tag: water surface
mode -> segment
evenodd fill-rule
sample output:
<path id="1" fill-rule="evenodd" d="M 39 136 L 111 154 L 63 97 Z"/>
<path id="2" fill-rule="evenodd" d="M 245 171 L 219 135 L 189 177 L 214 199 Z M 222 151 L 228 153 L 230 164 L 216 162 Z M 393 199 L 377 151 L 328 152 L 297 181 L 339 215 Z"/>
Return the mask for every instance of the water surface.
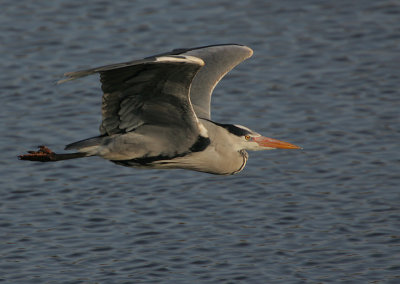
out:
<path id="1" fill-rule="evenodd" d="M 7 283 L 302 283 L 398 283 L 400 275 L 399 153 L 400 129 L 399 109 L 400 5 L 395 1 L 340 1 L 325 3 L 318 1 L 157 1 L 115 1 L 111 4 L 105 1 L 6 1 L 2 5 L 0 21 L 0 48 L 2 67 L 0 74 L 1 100 L 0 245 L 0 279 Z M 99 134 L 101 94 L 96 76 L 60 85 L 54 85 L 64 72 L 140 58 L 177 48 L 231 42 L 245 44 L 254 49 L 253 57 L 238 67 L 215 89 L 213 101 L 213 119 L 222 123 L 240 123 L 268 136 L 303 146 L 303 151 L 273 151 L 252 153 L 244 171 L 234 176 L 216 176 L 181 170 L 161 171 L 140 170 L 121 167 L 96 157 L 79 160 L 42 164 L 17 161 L 16 155 L 42 144 L 61 152 L 65 144 Z"/>

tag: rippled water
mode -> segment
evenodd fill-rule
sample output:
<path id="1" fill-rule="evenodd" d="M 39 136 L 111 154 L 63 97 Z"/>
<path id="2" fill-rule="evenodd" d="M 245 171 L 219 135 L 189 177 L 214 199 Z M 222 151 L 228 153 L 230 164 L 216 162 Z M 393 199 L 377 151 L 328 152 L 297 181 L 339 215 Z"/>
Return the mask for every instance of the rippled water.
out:
<path id="1" fill-rule="evenodd" d="M 181 1 L 66 1 L 7 1 L 2 1 L 2 13 L 0 18 L 1 94 L 0 253 L 0 280 L 9 283 L 310 283 L 398 283 L 400 279 L 400 214 L 399 205 L 400 159 L 399 155 L 400 5 L 398 1 Z M 275 151 L 250 153 L 250 159 L 244 171 L 234 176 L 216 176 L 182 170 L 160 171 L 140 170 L 120 167 L 99 158 L 91 158 L 44 164 L 17 161 L 16 155 L 43 143 L 60 152 L 65 144 L 98 134 L 100 118 L 100 92 L 97 76 L 61 85 L 54 85 L 64 72 L 138 58 L 178 48 L 228 42 L 246 44 L 254 49 L 254 56 L 236 69 L 216 88 L 213 103 L 213 119 L 223 123 L 240 123 L 271 137 L 289 141 L 305 148 L 301 151 Z"/>

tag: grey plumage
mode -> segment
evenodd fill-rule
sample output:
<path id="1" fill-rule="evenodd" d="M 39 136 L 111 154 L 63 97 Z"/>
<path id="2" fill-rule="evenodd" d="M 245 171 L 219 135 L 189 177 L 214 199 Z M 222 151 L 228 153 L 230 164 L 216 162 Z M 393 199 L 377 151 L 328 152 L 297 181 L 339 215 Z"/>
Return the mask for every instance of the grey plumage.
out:
<path id="1" fill-rule="evenodd" d="M 225 44 L 221 45 L 215 45 L 186 49 L 176 49 L 171 52 L 160 54 L 163 55 L 187 55 L 201 58 L 205 63 L 205 64 L 196 75 L 192 83 L 190 93 L 190 98 L 197 116 L 200 118 L 211 119 L 211 115 L 210 106 L 212 93 L 215 87 L 222 78 L 232 69 L 246 59 L 252 56 L 253 52 L 252 50 L 246 46 L 235 44 Z"/>
<path id="2" fill-rule="evenodd" d="M 100 127 L 100 136 L 72 143 L 66 146 L 66 150 L 74 149 L 78 151 L 77 155 L 68 154 L 68 159 L 96 155 L 125 166 L 167 169 L 172 168 L 179 168 L 218 174 L 233 174 L 242 170 L 249 156 L 245 150 L 258 150 L 279 148 L 298 149 L 295 145 L 265 137 L 243 126 L 220 124 L 211 121 L 210 103 L 213 89 L 223 76 L 238 64 L 253 54 L 252 50 L 246 46 L 234 44 L 225 44 L 186 49 L 180 49 L 139 60 L 116 64 L 64 74 L 67 78 L 60 83 L 96 73 L 100 74 L 101 87 L 103 92 L 102 105 L 102 121 Z M 43 146 L 40 151 L 20 156 L 22 160 L 53 161 L 67 159 L 65 154 L 57 154 Z"/>
<path id="3" fill-rule="evenodd" d="M 189 93 L 190 85 L 194 76 L 204 64 L 202 60 L 194 57 L 186 56 L 165 55 L 127 63 L 115 64 L 108 66 L 65 74 L 70 78 L 74 79 L 95 73 L 100 73 L 100 80 L 102 84 L 103 97 L 102 106 L 102 121 L 99 134 L 108 136 L 115 135 L 114 138 L 121 147 L 126 155 L 131 149 L 125 149 L 126 139 L 122 134 L 131 133 L 129 137 L 143 144 L 139 155 L 153 155 L 154 152 L 161 153 L 166 156 L 172 156 L 183 153 L 195 142 L 199 134 L 197 119 L 190 102 Z M 93 150 L 93 139 L 66 146 L 66 150 L 75 149 L 80 150 L 89 147 Z M 152 143 L 148 140 L 155 134 L 161 143 Z M 127 158 L 134 158 L 138 153 L 133 149 L 134 153 L 128 154 Z M 172 139 L 179 139 L 182 143 L 169 144 Z M 102 138 L 103 144 L 111 141 L 106 138 Z M 115 159 L 114 154 L 108 154 L 109 159 Z"/>

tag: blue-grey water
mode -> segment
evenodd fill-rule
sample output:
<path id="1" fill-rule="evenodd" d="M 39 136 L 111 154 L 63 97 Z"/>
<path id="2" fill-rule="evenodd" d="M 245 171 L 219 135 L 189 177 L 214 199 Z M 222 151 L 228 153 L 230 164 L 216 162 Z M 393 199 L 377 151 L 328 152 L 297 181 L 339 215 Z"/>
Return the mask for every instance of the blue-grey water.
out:
<path id="1" fill-rule="evenodd" d="M 372 1 L 242 1 L 220 0 L 192 1 L 27 1 L 2 0 L 0 16 L 0 51 L 1 57 L 0 88 L 0 154 L 0 279 L 5 283 L 400 283 L 400 2 L 392 0 Z M 61 153 L 65 144 L 97 135 L 100 121 L 101 90 L 96 76 L 60 85 L 55 84 L 64 72 L 140 58 L 177 48 L 232 42 L 247 45 L 254 49 L 254 55 L 228 75 L 215 90 L 213 100 L 213 120 L 223 123 L 239 123 L 266 135 L 303 146 L 304 150 L 252 152 L 245 170 L 235 176 L 217 176 L 181 170 L 143 170 L 121 167 L 96 157 L 55 163 L 35 163 L 19 161 L 15 156 L 43 144 Z"/>

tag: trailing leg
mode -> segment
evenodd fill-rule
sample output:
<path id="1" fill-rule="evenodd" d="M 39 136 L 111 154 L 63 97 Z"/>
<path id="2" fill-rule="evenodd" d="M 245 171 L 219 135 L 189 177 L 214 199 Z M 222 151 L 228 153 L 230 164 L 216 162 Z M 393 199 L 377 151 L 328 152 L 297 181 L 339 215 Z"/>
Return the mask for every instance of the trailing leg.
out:
<path id="1" fill-rule="evenodd" d="M 69 153 L 57 154 L 45 146 L 39 146 L 39 150 L 37 151 L 28 151 L 29 154 L 21 155 L 17 156 L 21 160 L 37 161 L 42 162 L 52 162 L 56 161 L 72 159 L 85 157 L 88 155 L 85 153 L 78 153 L 80 152 L 73 153 Z"/>

